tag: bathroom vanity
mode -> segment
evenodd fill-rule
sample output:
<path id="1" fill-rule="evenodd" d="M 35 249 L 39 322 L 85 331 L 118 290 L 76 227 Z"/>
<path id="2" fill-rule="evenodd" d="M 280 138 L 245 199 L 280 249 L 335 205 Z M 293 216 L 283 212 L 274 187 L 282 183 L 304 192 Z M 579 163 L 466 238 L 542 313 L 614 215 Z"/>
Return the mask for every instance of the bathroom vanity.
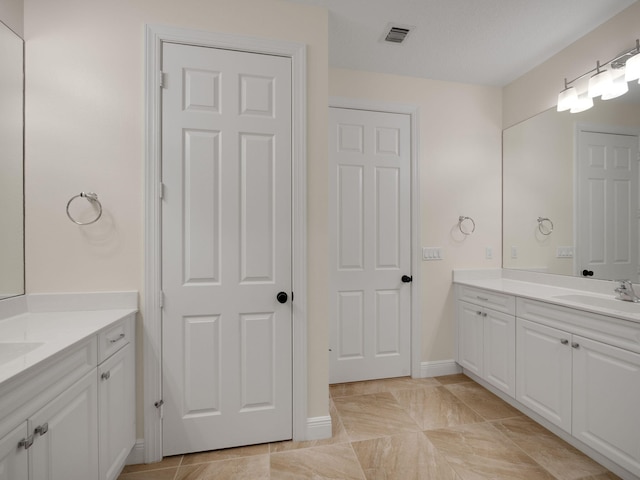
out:
<path id="1" fill-rule="evenodd" d="M 456 360 L 467 374 L 513 405 L 625 479 L 640 479 L 640 304 L 615 300 L 615 282 L 562 279 L 557 276 L 505 271 L 454 271 L 457 345 Z"/>
<path id="2" fill-rule="evenodd" d="M 26 296 L 15 300 L 24 303 L 0 320 L 0 480 L 113 480 L 117 478 L 135 442 L 135 314 L 137 310 L 137 292 L 125 292 L 104 297 L 99 294 Z"/>

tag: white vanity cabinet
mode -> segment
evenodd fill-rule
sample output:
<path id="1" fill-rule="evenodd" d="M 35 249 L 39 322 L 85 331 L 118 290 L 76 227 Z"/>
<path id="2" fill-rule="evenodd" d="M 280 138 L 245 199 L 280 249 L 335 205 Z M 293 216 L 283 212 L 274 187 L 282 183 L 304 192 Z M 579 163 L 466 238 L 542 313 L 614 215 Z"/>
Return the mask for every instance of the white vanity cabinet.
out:
<path id="1" fill-rule="evenodd" d="M 27 371 L 0 384 L 0 480 L 113 480 L 117 477 L 135 440 L 135 410 L 134 345 L 133 341 L 134 313 L 112 322 L 109 326 L 56 354 Z"/>
<path id="2" fill-rule="evenodd" d="M 98 414 L 100 480 L 113 480 L 117 478 L 128 455 L 135 442 L 135 399 L 134 352 L 133 345 L 129 343 L 98 367 L 98 394 L 99 416 Z"/>
<path id="3" fill-rule="evenodd" d="M 525 299 L 518 299 L 517 342 L 517 400 L 584 443 L 635 474 L 640 476 L 640 415 L 638 411 L 640 403 L 640 325 L 608 317 Z"/>
<path id="4" fill-rule="evenodd" d="M 28 458 L 27 451 L 21 447 L 17 447 L 27 436 L 28 429 L 26 420 L 0 440 L 0 480 L 28 480 Z"/>
<path id="5" fill-rule="evenodd" d="M 510 396 L 515 396 L 515 299 L 511 296 L 498 294 L 465 286 L 458 286 L 457 295 L 457 315 L 458 321 L 457 338 L 457 359 L 458 363 Z"/>
<path id="6" fill-rule="evenodd" d="M 28 450 L 30 462 L 31 480 L 39 480 L 98 479 L 98 473 L 96 468 L 98 456 L 97 403 L 97 381 L 93 370 L 27 420 L 34 442 Z"/>

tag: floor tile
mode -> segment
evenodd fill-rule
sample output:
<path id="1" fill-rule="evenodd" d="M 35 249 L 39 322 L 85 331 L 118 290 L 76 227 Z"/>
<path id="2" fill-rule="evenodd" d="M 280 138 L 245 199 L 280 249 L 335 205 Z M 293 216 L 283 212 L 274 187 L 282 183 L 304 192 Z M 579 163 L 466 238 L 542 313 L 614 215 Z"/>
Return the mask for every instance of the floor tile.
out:
<path id="1" fill-rule="evenodd" d="M 185 455 L 181 464 L 183 466 L 222 460 L 269 454 L 269 444 L 257 445 L 224 449 L 214 451 L 194 453 Z"/>
<path id="2" fill-rule="evenodd" d="M 271 480 L 330 480 L 364 480 L 365 478 L 351 445 L 347 444 L 333 445 L 309 448 L 280 453 L 271 454 Z"/>
<path id="3" fill-rule="evenodd" d="M 408 390 L 400 390 L 392 392 L 399 404 L 416 422 L 421 430 L 440 428 L 462 424 L 484 422 L 483 418 L 459 400 L 450 392 L 446 388 L 442 387 L 423 388 Z"/>
<path id="4" fill-rule="evenodd" d="M 171 468 L 162 469 L 156 470 L 144 470 L 133 473 L 124 473 L 119 476 L 117 480 L 174 480 L 179 467 L 173 467 Z"/>
<path id="5" fill-rule="evenodd" d="M 471 378 L 461 373 L 462 374 L 456 374 L 434 377 L 440 384 L 445 385 L 454 384 L 458 383 L 473 382 Z"/>
<path id="6" fill-rule="evenodd" d="M 422 432 L 416 432 L 407 434 L 386 437 L 353 443 L 353 448 L 364 472 L 366 480 L 384 480 L 391 479 L 414 480 L 430 479 L 445 480 L 455 480 L 460 479 L 445 459 L 435 448 Z"/>
<path id="7" fill-rule="evenodd" d="M 425 431 L 425 435 L 444 456 L 462 480 L 556 480 L 553 476 L 545 470 L 493 426 L 488 423 L 480 423 L 460 426 L 445 429 Z"/>
<path id="8" fill-rule="evenodd" d="M 245 480 L 249 479 L 254 480 L 270 480 L 270 455 L 257 455 L 246 457 L 234 458 L 206 463 L 202 463 L 194 465 L 188 465 L 179 467 L 175 480 Z"/>
<path id="9" fill-rule="evenodd" d="M 386 392 L 377 394 L 334 398 L 334 403 L 351 441 L 365 440 L 388 435 L 413 432 L 420 430 L 416 423 L 400 406 L 391 393 Z"/>
<path id="10" fill-rule="evenodd" d="M 145 464 L 129 465 L 124 467 L 122 474 L 132 473 L 150 470 L 156 470 L 163 469 L 171 467 L 178 467 L 181 463 L 183 456 L 181 455 L 172 456 L 166 457 L 160 462 L 153 463 L 149 464 Z"/>
<path id="11" fill-rule="evenodd" d="M 606 472 L 606 469 L 555 435 L 532 420 L 524 416 L 494 422 L 495 427 L 509 438 L 539 464 L 555 476 L 564 480 L 574 480 L 581 479 L 586 476 L 592 476 Z"/>
<path id="12" fill-rule="evenodd" d="M 485 419 L 490 420 L 503 419 L 518 416 L 522 416 L 522 413 L 512 407 L 504 401 L 475 382 L 460 383 L 447 385 L 446 388 L 460 400 Z"/>
<path id="13" fill-rule="evenodd" d="M 398 389 L 411 388 L 415 388 L 425 386 L 436 386 L 440 384 L 436 379 L 432 378 L 414 379 L 410 377 L 395 378 L 336 384 L 330 385 L 330 394 L 333 398 L 346 396 L 370 394 L 387 392 Z"/>

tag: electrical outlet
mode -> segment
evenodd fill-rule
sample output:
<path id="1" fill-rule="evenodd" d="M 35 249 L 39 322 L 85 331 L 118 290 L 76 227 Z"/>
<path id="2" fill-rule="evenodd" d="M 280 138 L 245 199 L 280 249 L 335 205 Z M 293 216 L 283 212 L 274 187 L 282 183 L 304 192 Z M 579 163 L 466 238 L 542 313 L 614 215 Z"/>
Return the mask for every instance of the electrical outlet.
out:
<path id="1" fill-rule="evenodd" d="M 511 246 L 511 258 L 513 259 L 517 259 L 518 257 L 518 247 L 514 246 Z"/>
<path id="2" fill-rule="evenodd" d="M 493 258 L 492 252 L 492 248 L 490 247 L 486 247 L 485 250 L 485 256 L 487 260 L 489 260 Z"/>

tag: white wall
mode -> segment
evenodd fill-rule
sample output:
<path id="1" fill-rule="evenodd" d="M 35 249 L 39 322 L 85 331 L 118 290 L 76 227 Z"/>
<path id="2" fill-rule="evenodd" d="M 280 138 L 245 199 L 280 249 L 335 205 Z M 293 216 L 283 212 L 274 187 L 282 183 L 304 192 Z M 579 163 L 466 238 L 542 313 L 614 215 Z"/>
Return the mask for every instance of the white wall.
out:
<path id="1" fill-rule="evenodd" d="M 103 2 L 88 0 L 25 0 L 26 81 L 26 219 L 27 292 L 31 293 L 143 289 L 143 250 L 144 84 L 144 24 L 158 24 L 287 40 L 307 44 L 308 77 L 308 169 L 309 303 L 308 416 L 328 415 L 327 316 L 326 306 L 327 290 L 327 196 L 326 189 L 327 125 L 328 15 L 325 9 L 276 0 L 114 0 Z M 67 200 L 82 191 L 96 191 L 104 209 L 103 218 L 94 225 L 79 227 L 68 221 L 65 211 Z M 140 354 L 138 374 L 142 374 Z"/>
<path id="2" fill-rule="evenodd" d="M 444 261 L 422 262 L 423 362 L 454 359 L 454 313 L 452 295 L 452 269 L 457 268 L 500 268 L 501 242 L 501 89 L 352 70 L 331 68 L 329 72 L 329 92 L 331 96 L 415 105 L 419 107 L 421 222 L 419 226 L 423 246 L 438 246 L 443 248 Z M 460 215 L 473 217 L 477 227 L 474 234 L 465 238 L 456 227 Z M 485 247 L 493 248 L 493 260 L 485 260 Z"/>
<path id="3" fill-rule="evenodd" d="M 23 36 L 23 0 L 2 0 L 0 3 L 0 20 L 4 23 L 16 33 L 21 36 Z"/>
<path id="4" fill-rule="evenodd" d="M 640 2 L 637 2 L 597 28 L 542 64 L 536 67 L 503 89 L 503 126 L 506 128 L 556 105 L 558 93 L 564 88 L 564 78 L 571 80 L 594 68 L 597 60 L 604 62 L 611 59 L 619 53 L 634 47 L 636 39 L 640 38 Z"/>

